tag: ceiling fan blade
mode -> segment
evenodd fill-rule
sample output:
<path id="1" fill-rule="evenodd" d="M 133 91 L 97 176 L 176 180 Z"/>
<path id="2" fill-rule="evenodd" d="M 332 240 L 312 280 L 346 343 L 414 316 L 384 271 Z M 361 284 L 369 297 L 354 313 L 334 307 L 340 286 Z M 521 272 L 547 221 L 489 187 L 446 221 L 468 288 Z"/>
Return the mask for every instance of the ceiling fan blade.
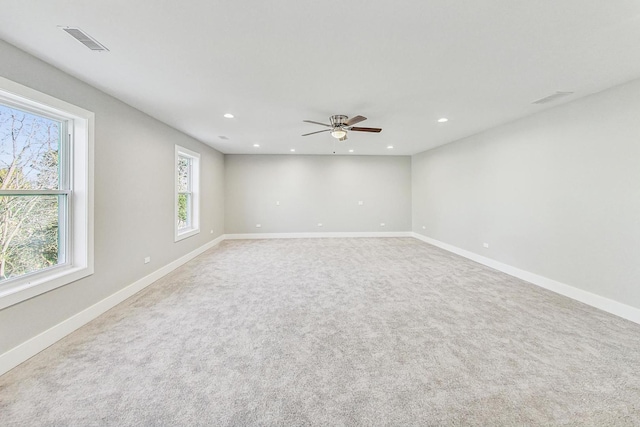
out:
<path id="1" fill-rule="evenodd" d="M 347 120 L 344 124 L 348 126 L 351 126 L 357 123 L 359 123 L 367 119 L 366 117 L 359 115 L 357 115 Z"/>
<path id="2" fill-rule="evenodd" d="M 332 129 L 325 129 L 327 130 L 322 130 L 309 133 L 305 134 L 301 135 L 303 136 L 306 136 L 315 134 L 319 133 L 332 131 Z"/>
<path id="3" fill-rule="evenodd" d="M 303 120 L 303 122 L 309 123 L 316 124 L 328 127 L 332 127 L 332 125 L 322 123 L 314 121 L 308 120 Z"/>
<path id="4" fill-rule="evenodd" d="M 380 128 L 359 127 L 358 127 L 352 127 L 348 130 L 352 131 L 369 132 L 378 133 L 382 131 L 382 129 Z"/>

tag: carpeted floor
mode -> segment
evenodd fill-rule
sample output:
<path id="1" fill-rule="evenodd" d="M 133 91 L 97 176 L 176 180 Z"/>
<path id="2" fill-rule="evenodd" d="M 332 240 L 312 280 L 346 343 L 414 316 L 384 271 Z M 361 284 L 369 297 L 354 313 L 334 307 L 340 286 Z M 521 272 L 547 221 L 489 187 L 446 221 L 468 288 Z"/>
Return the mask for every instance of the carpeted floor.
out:
<path id="1" fill-rule="evenodd" d="M 185 425 L 261 426 L 284 425 L 350 426 L 379 425 L 640 425 L 640 326 L 594 309 L 410 238 L 308 239 L 226 241 L 0 378 L 0 424 L 4 426 Z"/>

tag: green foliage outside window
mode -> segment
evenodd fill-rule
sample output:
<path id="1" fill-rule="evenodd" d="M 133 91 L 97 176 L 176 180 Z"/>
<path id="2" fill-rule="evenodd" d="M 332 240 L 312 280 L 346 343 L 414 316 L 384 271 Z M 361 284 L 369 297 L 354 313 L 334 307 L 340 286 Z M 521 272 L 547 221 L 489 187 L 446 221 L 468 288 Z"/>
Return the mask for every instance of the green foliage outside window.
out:
<path id="1" fill-rule="evenodd" d="M 178 228 L 185 228 L 188 224 L 188 194 L 178 194 Z"/>

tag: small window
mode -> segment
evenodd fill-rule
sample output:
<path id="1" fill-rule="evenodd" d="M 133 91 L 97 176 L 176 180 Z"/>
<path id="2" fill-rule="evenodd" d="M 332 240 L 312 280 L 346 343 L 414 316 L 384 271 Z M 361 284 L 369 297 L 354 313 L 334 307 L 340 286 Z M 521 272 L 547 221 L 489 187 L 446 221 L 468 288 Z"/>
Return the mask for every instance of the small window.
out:
<path id="1" fill-rule="evenodd" d="M 89 180 L 91 167 L 90 158 L 92 113 L 12 82 L 0 77 L 0 309 L 63 285 L 92 273 L 92 225 Z"/>
<path id="2" fill-rule="evenodd" d="M 175 241 L 197 234 L 200 231 L 199 226 L 199 167 L 200 155 L 197 153 L 182 147 L 176 145 L 175 154 L 176 173 L 175 192 Z"/>

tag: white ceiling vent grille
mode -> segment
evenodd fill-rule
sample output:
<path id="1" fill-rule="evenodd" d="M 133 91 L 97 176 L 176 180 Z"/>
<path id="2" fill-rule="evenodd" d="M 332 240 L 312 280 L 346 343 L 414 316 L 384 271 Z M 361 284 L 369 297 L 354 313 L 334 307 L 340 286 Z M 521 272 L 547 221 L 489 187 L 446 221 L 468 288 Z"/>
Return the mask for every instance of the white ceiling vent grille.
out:
<path id="1" fill-rule="evenodd" d="M 535 104 L 543 104 L 555 101 L 555 100 L 568 96 L 572 95 L 574 92 L 562 92 L 558 91 L 553 94 L 550 95 L 537 100 L 532 103 Z"/>
<path id="2" fill-rule="evenodd" d="M 80 42 L 88 48 L 93 51 L 110 51 L 106 47 L 90 36 L 80 29 L 72 27 L 62 27 L 63 30 Z"/>

